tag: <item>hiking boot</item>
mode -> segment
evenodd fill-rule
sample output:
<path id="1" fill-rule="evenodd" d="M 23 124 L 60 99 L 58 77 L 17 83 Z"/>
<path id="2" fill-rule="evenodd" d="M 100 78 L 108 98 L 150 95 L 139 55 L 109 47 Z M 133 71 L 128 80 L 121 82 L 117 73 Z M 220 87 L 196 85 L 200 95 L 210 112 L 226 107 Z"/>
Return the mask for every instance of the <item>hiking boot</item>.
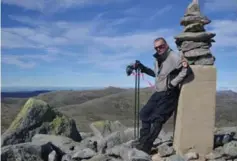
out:
<path id="1" fill-rule="evenodd" d="M 136 143 L 138 144 L 134 144 L 133 148 L 137 148 L 136 149 L 144 152 L 150 155 L 151 153 L 151 146 L 146 144 L 145 145 L 140 143 Z"/>

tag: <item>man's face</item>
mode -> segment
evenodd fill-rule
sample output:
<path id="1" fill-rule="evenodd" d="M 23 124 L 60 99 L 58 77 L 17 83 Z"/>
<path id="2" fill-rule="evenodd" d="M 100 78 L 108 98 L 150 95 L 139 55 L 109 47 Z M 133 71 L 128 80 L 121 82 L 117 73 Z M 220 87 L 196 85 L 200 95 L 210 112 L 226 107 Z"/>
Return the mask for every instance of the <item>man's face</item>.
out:
<path id="1" fill-rule="evenodd" d="M 167 50 L 168 49 L 168 45 L 162 40 L 157 40 L 159 41 L 155 41 L 154 44 L 154 48 L 157 52 L 160 56 L 161 55 L 164 54 Z"/>

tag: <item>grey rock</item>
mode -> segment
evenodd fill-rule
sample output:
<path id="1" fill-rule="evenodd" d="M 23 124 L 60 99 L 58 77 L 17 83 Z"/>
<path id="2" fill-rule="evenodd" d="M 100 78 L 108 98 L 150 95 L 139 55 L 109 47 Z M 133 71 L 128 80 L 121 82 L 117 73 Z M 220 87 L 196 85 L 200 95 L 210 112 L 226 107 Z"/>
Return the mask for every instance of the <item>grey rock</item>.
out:
<path id="1" fill-rule="evenodd" d="M 185 158 L 180 156 L 181 155 L 179 155 L 175 154 L 177 155 L 173 155 L 171 156 L 166 158 L 166 161 L 185 161 Z"/>
<path id="2" fill-rule="evenodd" d="M 156 147 L 162 144 L 162 139 L 160 138 L 156 138 L 154 142 L 153 143 L 153 147 Z"/>
<path id="3" fill-rule="evenodd" d="M 211 46 L 211 42 L 201 42 L 187 41 L 183 41 L 180 47 L 183 52 L 186 52 L 194 49 L 197 48 L 209 49 L 212 45 Z"/>
<path id="4" fill-rule="evenodd" d="M 53 150 L 49 155 L 48 157 L 48 161 L 57 161 L 57 155 L 56 151 Z"/>
<path id="5" fill-rule="evenodd" d="M 83 141 L 85 139 L 93 136 L 93 133 L 89 132 L 85 133 L 86 132 L 80 132 L 80 134 Z"/>
<path id="6" fill-rule="evenodd" d="M 190 24 L 196 23 L 200 23 L 204 25 L 211 23 L 211 20 L 209 19 L 205 16 L 196 15 L 194 16 L 186 16 L 182 18 L 180 24 L 184 26 L 186 26 Z"/>
<path id="7" fill-rule="evenodd" d="M 63 156 L 61 160 L 62 161 L 73 161 L 72 156 L 70 154 L 67 154 L 63 155 Z"/>
<path id="8" fill-rule="evenodd" d="M 132 148 L 127 147 L 124 145 L 118 145 L 114 147 L 109 149 L 106 149 L 106 154 L 113 156 L 122 157 L 122 156 L 126 156 L 127 152 Z"/>
<path id="9" fill-rule="evenodd" d="M 196 57 L 186 57 L 186 58 L 189 62 L 190 65 L 213 65 L 215 61 L 215 57 L 209 54 L 208 55 Z"/>
<path id="10" fill-rule="evenodd" d="M 232 141 L 230 142 L 226 144 L 225 144 L 223 148 L 224 148 L 224 152 L 225 154 L 230 156 L 233 157 L 237 157 L 237 141 Z"/>
<path id="11" fill-rule="evenodd" d="M 196 59 L 194 64 L 197 65 L 213 65 L 215 62 L 215 57 L 209 54 L 208 55 L 199 57 Z"/>
<path id="12" fill-rule="evenodd" d="M 39 144 L 44 144 L 50 142 L 62 150 L 63 152 L 68 153 L 69 153 L 75 150 L 82 149 L 85 147 L 82 147 L 80 143 L 76 142 L 69 138 L 64 136 L 59 136 L 43 134 L 36 134 L 32 139 L 32 143 Z"/>
<path id="13" fill-rule="evenodd" d="M 122 144 L 124 146 L 128 148 L 132 148 L 133 144 L 135 140 L 132 140 L 128 141 Z"/>
<path id="14" fill-rule="evenodd" d="M 213 39 L 211 38 L 215 37 L 216 34 L 215 33 L 205 32 L 195 32 L 197 33 L 189 32 L 184 32 L 186 33 L 182 33 L 177 36 L 175 36 L 175 39 L 178 41 L 196 41 L 194 42 L 198 41 L 198 42 L 202 41 L 206 42 L 211 40 L 209 39 Z"/>
<path id="15" fill-rule="evenodd" d="M 66 136 L 76 141 L 81 141 L 81 137 L 76 127 L 75 121 L 64 115 L 51 107 L 45 102 L 41 100 L 30 98 L 25 104 L 15 119 L 7 130 L 2 136 L 2 146 L 27 142 L 29 142 L 34 135 L 38 133 L 40 133 L 58 135 Z"/>
<path id="16" fill-rule="evenodd" d="M 163 142 L 172 141 L 173 139 L 173 132 L 166 132 L 168 133 L 164 133 L 166 134 L 161 137 L 161 138 Z"/>
<path id="17" fill-rule="evenodd" d="M 118 121 L 113 121 L 105 120 L 103 121 L 98 121 L 91 123 L 90 127 L 93 132 L 95 136 L 98 136 L 102 138 L 107 136 L 114 132 L 121 131 L 123 131 L 127 129 L 128 128 L 123 125 Z"/>
<path id="18" fill-rule="evenodd" d="M 210 160 L 207 161 L 226 161 L 226 159 L 222 157 L 223 158 L 221 158 Z"/>
<path id="19" fill-rule="evenodd" d="M 85 139 L 80 142 L 80 147 L 89 148 L 95 151 L 96 152 L 98 152 L 98 147 L 101 146 L 101 143 L 104 143 L 103 140 L 104 139 L 97 136 L 92 136 L 94 137 L 89 137 Z"/>
<path id="20" fill-rule="evenodd" d="M 195 160 L 199 158 L 199 157 L 198 153 L 194 152 L 189 152 L 184 155 L 184 159 L 187 161 L 191 160 Z"/>
<path id="21" fill-rule="evenodd" d="M 183 32 L 204 32 L 205 31 L 204 26 L 203 24 L 199 23 L 192 23 L 194 24 L 190 24 L 186 26 L 185 27 Z"/>
<path id="22" fill-rule="evenodd" d="M 173 147 L 171 147 L 166 144 L 163 144 L 158 147 L 158 151 L 161 157 L 166 157 L 171 155 L 174 154 L 175 151 L 174 151 Z"/>
<path id="23" fill-rule="evenodd" d="M 192 15 L 196 16 L 200 16 L 201 15 L 200 10 L 199 4 L 198 4 L 197 0 L 192 1 L 190 4 L 189 4 L 185 13 L 185 16 L 194 16 Z"/>
<path id="24" fill-rule="evenodd" d="M 127 142 L 134 139 L 134 128 L 129 128 L 125 130 L 124 131 L 124 135 L 123 142 Z"/>
<path id="25" fill-rule="evenodd" d="M 224 134 L 230 134 L 234 133 L 234 138 L 236 138 L 237 140 L 237 126 L 232 126 L 234 127 L 222 127 L 218 128 L 215 130 L 215 134 L 217 135 L 221 134 L 219 135 Z"/>
<path id="26" fill-rule="evenodd" d="M 218 151 L 214 151 L 205 156 L 205 158 L 209 160 L 213 160 L 221 158 L 223 154 L 216 152 Z"/>
<path id="27" fill-rule="evenodd" d="M 50 153 L 54 150 L 50 144 L 39 145 L 35 144 L 28 142 L 30 143 L 24 143 L 12 145 L 2 147 L 1 152 L 1 160 L 4 161 L 27 161 L 42 161 L 47 160 Z"/>
<path id="28" fill-rule="evenodd" d="M 89 148 L 85 148 L 87 149 L 83 149 L 74 153 L 72 156 L 73 159 L 86 159 L 91 158 L 96 155 L 96 152 Z"/>
<path id="29" fill-rule="evenodd" d="M 89 161 L 111 161 L 113 158 L 105 154 L 99 154 L 95 156 L 88 160 Z"/>
<path id="30" fill-rule="evenodd" d="M 123 160 L 130 161 L 152 161 L 152 160 L 151 156 L 144 152 L 136 149 L 134 147 L 133 149 L 129 149 L 129 150 L 124 152 L 121 157 L 122 157 Z"/>
<path id="31" fill-rule="evenodd" d="M 211 55 L 211 51 L 209 49 L 197 48 L 186 52 L 184 52 L 184 56 L 187 57 L 192 57 L 205 56 L 203 55 L 207 56 L 205 55 Z"/>
<path id="32" fill-rule="evenodd" d="M 113 133 L 112 133 L 104 138 L 105 139 L 101 139 L 98 143 L 98 151 L 102 153 L 104 153 L 107 148 L 108 148 L 108 149 L 120 144 L 125 143 L 125 141 L 128 139 L 124 139 L 124 132 L 122 131 L 118 131 Z"/>

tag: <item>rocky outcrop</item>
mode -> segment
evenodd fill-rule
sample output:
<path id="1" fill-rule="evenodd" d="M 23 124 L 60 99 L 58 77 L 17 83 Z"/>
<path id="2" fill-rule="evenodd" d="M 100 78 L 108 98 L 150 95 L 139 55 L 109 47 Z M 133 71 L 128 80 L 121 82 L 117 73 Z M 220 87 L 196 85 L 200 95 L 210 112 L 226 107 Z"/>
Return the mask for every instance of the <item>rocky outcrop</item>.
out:
<path id="1" fill-rule="evenodd" d="M 189 5 L 184 16 L 181 20 L 180 24 L 185 27 L 184 28 L 183 33 L 179 34 L 180 35 L 175 36 L 176 42 L 176 44 L 178 48 L 181 53 L 182 56 L 188 60 L 189 64 L 194 65 L 213 65 L 215 61 L 215 58 L 210 51 L 211 43 L 214 42 L 213 38 L 217 35 L 214 33 L 206 32 L 204 26 L 212 22 L 211 21 L 211 20 L 201 14 L 198 2 L 198 0 L 193 0 Z"/>
<path id="2" fill-rule="evenodd" d="M 43 101 L 34 99 L 29 99 L 7 131 L 4 135 L 1 151 L 1 161 L 26 161 L 93 161 L 163 161 L 161 160 L 172 161 L 181 160 L 179 161 L 195 160 L 199 160 L 199 154 L 194 151 L 190 151 L 183 156 L 177 155 L 173 147 L 173 133 L 171 132 L 165 133 L 163 129 L 153 144 L 152 153 L 151 155 L 132 147 L 134 131 L 134 129 L 125 126 L 118 121 L 113 121 L 105 120 L 93 122 L 90 124 L 91 132 L 86 133 L 82 132 L 82 137 L 76 129 L 75 124 L 71 119 L 56 111 Z M 220 128 L 216 130 L 215 143 L 213 152 L 205 156 L 205 160 L 234 160 L 237 156 L 237 143 L 236 139 L 237 127 Z"/>
<path id="3" fill-rule="evenodd" d="M 45 134 L 60 135 L 68 137 L 74 140 L 79 142 L 82 139 L 76 127 L 75 121 L 52 108 L 45 102 L 41 100 L 30 98 L 25 104 L 22 108 L 20 112 L 7 130 L 2 136 L 2 141 L 1 145 L 4 146 L 6 145 L 22 143 L 31 141 L 32 137 L 36 134 Z"/>

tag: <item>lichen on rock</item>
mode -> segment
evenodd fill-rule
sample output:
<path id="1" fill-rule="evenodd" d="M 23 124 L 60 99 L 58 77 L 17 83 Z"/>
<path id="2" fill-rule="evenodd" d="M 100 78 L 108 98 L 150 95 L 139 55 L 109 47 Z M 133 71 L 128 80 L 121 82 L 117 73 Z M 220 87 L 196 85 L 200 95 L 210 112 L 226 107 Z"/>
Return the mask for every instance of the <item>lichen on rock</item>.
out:
<path id="1" fill-rule="evenodd" d="M 19 112 L 17 116 L 11 124 L 9 128 L 10 129 L 14 130 L 15 129 L 19 127 L 22 121 L 27 115 L 28 111 L 32 108 L 36 107 L 39 108 L 43 108 L 45 107 L 50 108 L 47 104 L 47 103 L 41 100 L 36 99 L 32 98 L 29 98 L 25 104 L 22 108 L 20 112 Z"/>
<path id="2" fill-rule="evenodd" d="M 60 135 L 68 137 L 74 140 L 75 141 L 81 141 L 81 137 L 76 127 L 75 121 L 51 107 L 45 102 L 39 99 L 31 98 L 28 99 L 28 100 L 22 108 L 21 110 L 6 132 L 2 135 L 2 141 L 1 145 L 3 146 L 11 144 L 23 143 L 29 141 L 31 141 L 31 138 L 36 134 L 49 134 Z"/>

